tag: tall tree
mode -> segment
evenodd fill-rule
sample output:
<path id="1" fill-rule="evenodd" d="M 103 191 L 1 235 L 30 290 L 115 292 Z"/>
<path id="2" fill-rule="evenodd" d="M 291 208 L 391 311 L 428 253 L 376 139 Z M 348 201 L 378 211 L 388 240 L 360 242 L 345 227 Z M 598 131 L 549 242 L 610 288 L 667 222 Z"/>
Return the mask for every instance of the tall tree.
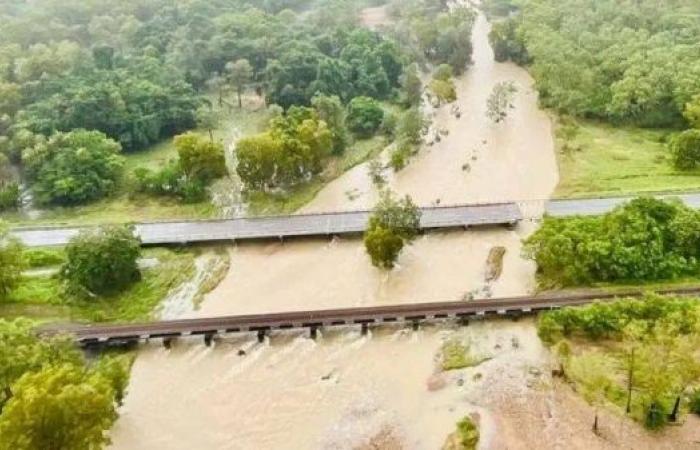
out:
<path id="1" fill-rule="evenodd" d="M 251 82 L 253 74 L 253 68 L 247 59 L 240 59 L 233 62 L 227 63 L 226 68 L 228 72 L 230 82 L 236 90 L 239 108 L 242 108 L 242 101 L 241 96 L 243 91 L 247 84 Z"/>
<path id="2" fill-rule="evenodd" d="M 0 300 L 5 300 L 16 286 L 20 279 L 22 271 L 25 267 L 24 259 L 22 254 L 23 250 L 23 246 L 18 239 L 10 235 L 6 224 L 0 219 Z"/>

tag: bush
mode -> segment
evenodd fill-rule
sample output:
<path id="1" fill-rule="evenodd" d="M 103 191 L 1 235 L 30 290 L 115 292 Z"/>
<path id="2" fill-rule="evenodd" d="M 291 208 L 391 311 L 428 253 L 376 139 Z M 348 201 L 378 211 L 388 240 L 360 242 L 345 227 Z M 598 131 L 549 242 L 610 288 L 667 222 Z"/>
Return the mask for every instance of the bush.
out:
<path id="1" fill-rule="evenodd" d="M 668 421 L 667 414 L 663 410 L 659 403 L 660 402 L 652 401 L 649 406 L 645 413 L 644 425 L 647 429 L 654 430 L 658 430 L 662 428 L 666 425 Z"/>
<path id="2" fill-rule="evenodd" d="M 700 389 L 696 389 L 691 395 L 690 397 L 689 404 L 689 410 L 693 413 L 700 416 Z"/>
<path id="3" fill-rule="evenodd" d="M 0 300 L 6 299 L 10 293 L 17 285 L 21 277 L 21 274 L 25 267 L 25 261 L 23 255 L 23 247 L 19 240 L 9 234 L 7 226 L 0 219 Z"/>
<path id="4" fill-rule="evenodd" d="M 20 191 L 18 183 L 14 182 L 4 184 L 0 184 L 0 211 L 2 211 L 17 208 L 20 204 Z"/>
<path id="5" fill-rule="evenodd" d="M 688 170 L 695 169 L 700 163 L 700 130 L 687 130 L 671 138 L 669 145 L 669 149 L 671 153 L 674 165 L 677 169 L 684 170 Z"/>
<path id="6" fill-rule="evenodd" d="M 449 103 L 453 102 L 457 99 L 457 95 L 456 90 L 454 84 L 451 80 L 447 80 L 433 79 L 430 83 L 429 87 L 431 91 L 437 98 L 441 103 Z"/>
<path id="7" fill-rule="evenodd" d="M 418 145 L 422 143 L 423 136 L 429 124 L 428 120 L 424 117 L 422 112 L 418 107 L 414 107 L 405 111 L 400 118 L 397 125 L 397 135 L 399 139 L 413 145 Z"/>
<path id="8" fill-rule="evenodd" d="M 465 450 L 472 450 L 476 449 L 479 441 L 480 435 L 479 430 L 473 422 L 470 417 L 466 416 L 457 423 L 457 428 L 460 440 L 462 445 Z"/>
<path id="9" fill-rule="evenodd" d="M 105 226 L 97 229 L 84 231 L 70 241 L 66 248 L 66 261 L 61 269 L 61 276 L 67 283 L 69 288 L 74 292 L 101 295 L 113 294 L 123 290 L 131 284 L 140 279 L 140 272 L 137 263 L 140 253 L 140 239 L 134 235 L 134 228 L 127 226 Z"/>
<path id="10" fill-rule="evenodd" d="M 61 265 L 65 260 L 65 254 L 63 250 L 59 248 L 29 248 L 24 251 L 24 257 L 29 268 L 35 268 Z"/>
<path id="11" fill-rule="evenodd" d="M 349 129 L 361 137 L 368 137 L 374 134 L 382 123 L 384 112 L 379 102 L 371 98 L 362 96 L 353 98 L 348 105 L 347 124 Z"/>
<path id="12" fill-rule="evenodd" d="M 153 171 L 143 168 L 139 168 L 134 171 L 135 181 L 135 191 L 152 195 L 161 196 L 170 196 L 178 198 L 186 203 L 194 203 L 202 201 L 207 198 L 207 193 L 205 184 L 201 180 L 188 178 L 182 171 L 178 163 L 170 163 L 158 171 Z"/>
<path id="13" fill-rule="evenodd" d="M 452 67 L 448 64 L 440 64 L 435 71 L 433 75 L 433 80 L 448 81 L 454 76 L 454 71 Z"/>
<path id="14" fill-rule="evenodd" d="M 593 303 L 585 306 L 549 311 L 540 314 L 537 326 L 540 339 L 549 344 L 554 344 L 569 336 L 580 334 L 590 339 L 611 338 L 621 338 L 623 330 L 630 324 L 643 322 L 645 335 L 651 333 L 658 327 L 671 327 L 676 335 L 683 335 L 691 333 L 698 327 L 697 301 L 693 299 L 677 298 L 670 298 L 653 295 L 649 295 L 641 299 L 627 299 L 614 302 Z"/>

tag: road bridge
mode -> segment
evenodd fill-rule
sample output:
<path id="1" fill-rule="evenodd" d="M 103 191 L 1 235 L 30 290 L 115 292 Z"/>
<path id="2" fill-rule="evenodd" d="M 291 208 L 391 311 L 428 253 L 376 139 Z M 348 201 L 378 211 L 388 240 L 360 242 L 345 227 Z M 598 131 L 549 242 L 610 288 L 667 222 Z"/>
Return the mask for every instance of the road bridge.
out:
<path id="1" fill-rule="evenodd" d="M 360 325 L 364 333 L 370 325 L 400 322 L 408 322 L 416 325 L 423 321 L 446 319 L 464 319 L 492 316 L 523 315 L 569 306 L 583 305 L 597 300 L 608 301 L 626 297 L 638 297 L 645 294 L 641 289 L 614 293 L 597 291 L 581 293 L 562 293 L 469 301 L 439 302 L 362 307 L 322 310 L 273 313 L 176 320 L 148 323 L 45 328 L 39 332 L 44 334 L 71 333 L 78 343 L 85 347 L 94 347 L 131 344 L 151 339 L 163 339 L 167 346 L 173 338 L 188 336 L 203 336 L 205 344 L 209 345 L 215 336 L 231 333 L 256 332 L 261 340 L 269 331 L 290 329 L 309 328 L 312 337 L 316 336 L 317 330 L 324 327 Z M 665 295 L 700 295 L 700 286 L 655 291 Z"/>
<path id="2" fill-rule="evenodd" d="M 362 233 L 366 228 L 372 211 L 367 210 L 356 211 L 230 219 L 152 222 L 135 224 L 135 231 L 145 245 L 172 244 L 278 238 L 338 235 Z M 496 225 L 514 225 L 523 218 L 516 203 L 494 203 L 490 204 L 459 205 L 421 208 L 420 228 L 423 230 Z M 11 232 L 27 246 L 54 246 L 67 244 L 69 240 L 82 230 L 77 227 L 48 227 L 15 228 Z"/>

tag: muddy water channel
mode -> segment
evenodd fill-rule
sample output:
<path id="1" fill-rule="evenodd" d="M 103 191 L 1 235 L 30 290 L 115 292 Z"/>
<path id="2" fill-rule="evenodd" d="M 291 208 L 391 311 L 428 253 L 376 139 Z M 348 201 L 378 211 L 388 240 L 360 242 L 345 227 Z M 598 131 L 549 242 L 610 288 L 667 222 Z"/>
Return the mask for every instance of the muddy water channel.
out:
<path id="1" fill-rule="evenodd" d="M 458 419 L 469 413 L 479 413 L 483 448 L 498 446 L 495 409 L 499 400 L 512 401 L 536 383 L 547 358 L 529 321 L 477 323 L 465 328 L 427 326 L 418 331 L 384 328 L 362 337 L 356 329 L 328 331 L 316 342 L 301 334 L 274 335 L 261 345 L 251 336 L 225 338 L 212 348 L 182 340 L 170 351 L 153 344 L 143 347 L 135 363 L 126 401 L 112 435 L 114 449 L 350 449 L 354 448 L 439 449 Z M 528 220 L 513 231 L 501 228 L 474 231 L 426 234 L 403 252 L 396 269 L 389 274 L 372 268 L 360 240 L 300 240 L 282 243 L 240 245 L 230 249 L 230 271 L 220 284 L 205 299 L 198 311 L 183 312 L 184 317 L 412 302 L 438 301 L 523 294 L 533 289 L 534 266 L 520 257 L 520 240 L 536 226 Z M 489 24 L 480 15 L 474 30 L 474 65 L 456 82 L 461 119 L 450 113 L 450 105 L 432 111 L 434 124 L 449 133 L 437 144 L 426 146 L 404 171 L 388 178 L 391 189 L 411 195 L 420 205 L 547 198 L 556 186 L 557 176 L 550 121 L 539 109 L 529 74 L 514 65 L 495 63 L 487 39 Z M 377 196 L 363 164 L 328 185 L 304 210 L 323 211 L 370 207 Z M 437 370 L 436 357 L 445 339 L 469 341 L 472 350 L 490 359 L 476 367 L 437 375 L 440 389 L 427 389 Z M 486 100 L 495 82 L 513 80 L 519 89 L 513 110 L 503 124 L 493 124 L 485 116 Z M 485 282 L 485 262 L 492 246 L 506 247 L 502 276 L 493 282 Z M 527 213 L 536 217 L 540 203 L 527 202 Z"/>

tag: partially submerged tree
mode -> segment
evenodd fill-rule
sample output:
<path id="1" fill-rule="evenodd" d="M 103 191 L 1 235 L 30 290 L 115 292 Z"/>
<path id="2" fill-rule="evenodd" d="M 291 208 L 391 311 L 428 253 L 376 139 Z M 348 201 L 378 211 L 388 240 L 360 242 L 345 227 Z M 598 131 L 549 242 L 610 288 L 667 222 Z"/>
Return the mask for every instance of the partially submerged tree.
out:
<path id="1" fill-rule="evenodd" d="M 177 150 L 179 158 L 179 164 L 183 172 L 186 176 L 200 181 L 205 184 L 214 179 L 224 176 L 227 172 L 223 144 L 219 142 L 208 141 L 195 133 L 190 132 L 175 137 L 174 144 Z"/>
<path id="2" fill-rule="evenodd" d="M 398 201 L 389 191 L 384 191 L 371 216 L 364 239 L 366 249 L 374 266 L 386 269 L 392 269 L 404 245 L 414 240 L 419 230 L 421 212 L 408 196 Z"/>
<path id="3" fill-rule="evenodd" d="M 487 100 L 487 110 L 486 114 L 489 119 L 496 123 L 502 122 L 507 118 L 509 110 L 514 109 L 514 97 L 517 92 L 517 89 L 513 82 L 507 81 L 509 82 L 500 82 L 496 84 Z"/>

